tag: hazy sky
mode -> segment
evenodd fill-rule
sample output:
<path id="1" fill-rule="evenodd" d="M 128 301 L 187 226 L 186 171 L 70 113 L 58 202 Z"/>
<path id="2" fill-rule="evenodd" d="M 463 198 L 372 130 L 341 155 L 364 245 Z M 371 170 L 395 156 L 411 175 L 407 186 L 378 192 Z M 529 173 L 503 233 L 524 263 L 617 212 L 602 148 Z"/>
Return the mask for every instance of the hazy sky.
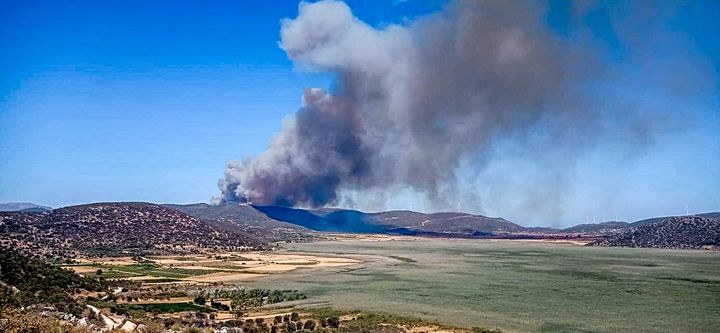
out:
<path id="1" fill-rule="evenodd" d="M 297 1 L 0 1 L 0 202 L 27 201 L 55 207 L 97 201 L 205 202 L 218 193 L 217 184 L 228 160 L 261 153 L 286 118 L 299 108 L 304 87 L 332 88 L 332 78 L 322 74 L 310 74 L 297 70 L 278 46 L 280 19 L 298 16 Z M 669 122 L 658 119 L 659 134 L 635 157 L 618 156 L 623 137 L 603 142 L 585 155 L 571 171 L 572 183 L 566 190 L 564 209 L 555 220 L 525 222 L 512 206 L 512 198 L 503 198 L 511 204 L 497 205 L 458 204 L 461 209 L 517 219 L 520 224 L 565 225 L 596 218 L 633 220 L 648 216 L 684 213 L 686 205 L 694 212 L 720 210 L 720 83 L 716 80 L 720 65 L 720 2 L 696 2 L 691 6 L 679 6 L 671 18 L 662 22 L 667 33 L 688 35 L 688 52 L 704 63 L 702 68 L 712 80 L 703 85 L 704 90 L 687 98 Z M 358 1 L 347 1 L 356 17 L 376 27 L 411 21 L 414 17 L 438 11 L 445 5 L 442 1 Z M 631 78 L 674 73 L 635 73 L 628 67 L 628 79 L 597 89 L 662 105 L 667 97 L 646 89 L 645 83 Z M 608 58 L 623 65 L 628 41 L 620 39 L 601 13 L 587 16 L 594 34 L 606 43 Z M 561 38 L 572 38 L 573 32 L 568 26 L 573 14 L 564 5 L 553 5 L 547 15 L 547 22 Z M 388 202 L 387 208 L 424 210 L 408 193 L 400 194 Z M 533 170 L 513 169 L 512 158 L 494 167 L 506 172 L 533 177 Z M 651 59 L 660 63 L 668 59 L 666 50 L 657 50 Z M 675 89 L 682 90 L 686 83 L 680 82 Z"/>

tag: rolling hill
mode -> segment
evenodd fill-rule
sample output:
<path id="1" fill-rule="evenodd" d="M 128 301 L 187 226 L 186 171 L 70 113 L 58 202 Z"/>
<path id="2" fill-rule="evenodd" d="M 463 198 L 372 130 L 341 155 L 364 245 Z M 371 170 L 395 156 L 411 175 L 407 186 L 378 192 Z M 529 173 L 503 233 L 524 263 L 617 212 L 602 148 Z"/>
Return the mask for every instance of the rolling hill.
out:
<path id="1" fill-rule="evenodd" d="M 276 220 L 271 218 L 249 205 L 228 202 L 215 205 L 201 203 L 181 205 L 175 204 L 165 204 L 163 206 L 184 212 L 189 215 L 206 220 L 213 220 L 226 225 L 226 227 L 235 229 L 259 239 L 266 241 L 300 241 L 312 239 L 312 231 L 299 225 Z"/>
<path id="2" fill-rule="evenodd" d="M 694 216 L 678 216 L 680 217 L 659 218 L 650 223 L 644 222 L 621 233 L 590 243 L 594 246 L 627 247 L 642 247 L 684 249 L 698 249 L 706 247 L 715 248 L 720 247 L 720 220 L 706 217 Z"/>
<path id="3" fill-rule="evenodd" d="M 161 253 L 181 253 L 220 250 L 232 250 L 260 246 L 261 242 L 238 231 L 228 230 L 211 221 L 205 221 L 176 210 L 150 203 L 95 203 L 83 205 L 66 207 L 46 212 L 10 212 L 0 213 L 0 246 L 7 247 L 35 255 L 45 255 L 51 257 L 66 257 L 81 253 L 92 255 L 104 255 L 131 254 L 140 252 Z"/>

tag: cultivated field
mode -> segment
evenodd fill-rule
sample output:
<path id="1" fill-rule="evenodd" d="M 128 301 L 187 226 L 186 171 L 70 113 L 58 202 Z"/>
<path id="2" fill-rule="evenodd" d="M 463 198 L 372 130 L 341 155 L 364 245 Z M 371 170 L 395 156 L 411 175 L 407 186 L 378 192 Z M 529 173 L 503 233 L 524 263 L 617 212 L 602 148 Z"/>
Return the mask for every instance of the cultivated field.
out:
<path id="1" fill-rule="evenodd" d="M 359 260 L 334 256 L 308 255 L 272 252 L 262 252 L 252 253 L 240 252 L 238 253 L 225 253 L 215 256 L 207 255 L 163 256 L 145 257 L 140 260 L 127 257 L 107 258 L 77 259 L 77 264 L 65 266 L 79 274 L 88 275 L 96 275 L 100 269 L 100 275 L 108 279 L 121 278 L 141 282 L 146 285 L 155 284 L 181 283 L 192 284 L 231 283 L 260 278 L 266 275 L 288 272 L 301 267 L 323 268 L 328 267 L 338 267 L 359 264 Z"/>
<path id="2" fill-rule="evenodd" d="M 348 310 L 355 309 L 415 316 L 454 325 L 496 327 L 504 331 L 579 332 L 716 332 L 720 326 L 720 252 L 582 247 L 578 245 L 504 241 L 415 239 L 373 241 L 365 239 L 287 245 L 288 251 L 322 256 L 330 254 L 362 260 L 362 264 L 314 269 L 299 268 L 284 274 L 274 274 L 243 283 L 248 287 L 297 289 L 309 296 L 305 306 L 330 306 Z"/>

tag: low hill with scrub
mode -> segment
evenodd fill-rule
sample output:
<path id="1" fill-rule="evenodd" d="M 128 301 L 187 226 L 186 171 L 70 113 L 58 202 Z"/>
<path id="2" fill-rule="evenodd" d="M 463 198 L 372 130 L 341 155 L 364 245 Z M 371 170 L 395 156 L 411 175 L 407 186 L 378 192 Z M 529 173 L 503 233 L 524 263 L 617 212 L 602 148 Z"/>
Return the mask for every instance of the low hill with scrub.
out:
<path id="1" fill-rule="evenodd" d="M 691 216 L 681 216 L 662 219 L 651 223 L 632 228 L 619 234 L 607 237 L 596 241 L 590 244 L 596 246 L 641 247 L 683 249 L 720 248 L 720 220 L 705 217 Z"/>
<path id="2" fill-rule="evenodd" d="M 183 253 L 224 250 L 238 250 L 260 246 L 260 242 L 238 231 L 228 230 L 217 225 L 212 221 L 205 221 L 176 210 L 150 203 L 96 203 L 84 205 L 65 207 L 46 212 L 23 213 L 15 212 L 0 212 L 0 247 L 15 249 L 26 254 L 65 258 L 79 254 L 92 255 L 112 255 L 146 253 Z"/>

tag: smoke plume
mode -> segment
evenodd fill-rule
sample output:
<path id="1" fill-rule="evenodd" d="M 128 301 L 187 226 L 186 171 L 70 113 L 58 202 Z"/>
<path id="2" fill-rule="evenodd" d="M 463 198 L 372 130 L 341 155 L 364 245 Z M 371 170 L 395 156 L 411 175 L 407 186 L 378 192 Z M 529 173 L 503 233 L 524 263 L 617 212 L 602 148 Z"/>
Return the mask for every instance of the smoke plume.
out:
<path id="1" fill-rule="evenodd" d="M 304 92 L 303 105 L 274 138 L 265 152 L 258 156 L 230 162 L 220 183 L 219 201 L 242 201 L 249 197 L 254 203 L 317 207 L 341 203 L 345 192 L 375 193 L 392 188 L 410 188 L 440 202 L 454 193 L 483 193 L 482 184 L 468 192 L 465 185 L 476 175 L 496 169 L 487 169 L 497 154 L 530 161 L 537 186 L 562 187 L 562 173 L 572 166 L 576 156 L 593 145 L 603 130 L 609 127 L 643 136 L 647 126 L 638 129 L 636 106 L 611 102 L 598 93 L 597 84 L 614 74 L 602 56 L 598 43 L 581 35 L 583 30 L 580 26 L 572 46 L 548 25 L 545 15 L 547 8 L 537 2 L 509 1 L 461 1 L 452 2 L 441 12 L 414 20 L 409 23 L 378 28 L 359 21 L 344 2 L 328 1 L 300 4 L 298 18 L 282 20 L 280 46 L 299 69 L 332 74 L 336 81 L 333 90 L 308 89 Z M 480 194 L 469 197 L 475 210 L 483 205 Z M 508 182 L 508 186 L 531 192 L 521 184 Z M 554 200 L 540 192 L 544 202 Z"/>

